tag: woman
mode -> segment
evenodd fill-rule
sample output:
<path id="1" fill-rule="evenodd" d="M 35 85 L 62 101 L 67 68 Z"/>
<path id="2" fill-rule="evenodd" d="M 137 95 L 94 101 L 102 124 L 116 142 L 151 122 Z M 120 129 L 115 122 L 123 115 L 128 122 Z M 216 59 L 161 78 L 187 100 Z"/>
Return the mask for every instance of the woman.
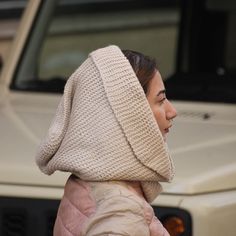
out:
<path id="1" fill-rule="evenodd" d="M 165 95 L 165 89 L 161 76 L 156 67 L 155 61 L 139 53 L 127 50 L 122 52 L 117 46 L 110 46 L 93 51 L 84 63 L 71 75 L 65 87 L 64 94 L 48 133 L 46 137 L 41 144 L 36 157 L 37 164 L 44 173 L 51 174 L 57 170 L 65 171 L 73 173 L 66 183 L 64 195 L 59 208 L 54 228 L 54 236 L 78 235 L 82 236 L 107 235 L 117 235 L 150 236 L 169 235 L 156 217 L 149 203 L 157 197 L 161 190 L 160 181 L 170 181 L 173 176 L 173 165 L 167 149 L 166 136 L 172 124 L 172 120 L 176 115 L 176 111 Z"/>

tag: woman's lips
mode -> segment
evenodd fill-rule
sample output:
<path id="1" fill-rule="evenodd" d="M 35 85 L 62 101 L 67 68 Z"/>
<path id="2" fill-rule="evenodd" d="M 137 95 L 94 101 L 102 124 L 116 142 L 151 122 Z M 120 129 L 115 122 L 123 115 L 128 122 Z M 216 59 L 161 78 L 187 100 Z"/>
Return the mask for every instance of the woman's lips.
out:
<path id="1" fill-rule="evenodd" d="M 165 128 L 167 129 L 164 129 L 165 133 L 169 133 L 169 128 Z"/>
<path id="2" fill-rule="evenodd" d="M 164 130 L 164 136 L 163 134 L 164 140 L 166 140 L 166 136 L 170 131 L 171 126 L 165 129 Z"/>
<path id="3" fill-rule="evenodd" d="M 170 129 L 172 125 L 168 126 L 170 127 L 164 129 L 163 135 L 164 141 L 166 141 L 166 137 L 167 135 L 170 131 Z"/>
<path id="4" fill-rule="evenodd" d="M 171 124 L 168 128 L 164 129 L 165 131 L 165 133 L 169 133 L 170 129 L 172 126 Z"/>

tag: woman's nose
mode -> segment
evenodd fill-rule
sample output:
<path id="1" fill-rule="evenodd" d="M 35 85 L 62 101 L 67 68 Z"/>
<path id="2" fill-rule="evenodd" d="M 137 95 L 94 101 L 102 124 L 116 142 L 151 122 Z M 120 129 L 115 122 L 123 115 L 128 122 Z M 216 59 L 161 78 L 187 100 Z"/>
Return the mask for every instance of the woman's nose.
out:
<path id="1" fill-rule="evenodd" d="M 170 101 L 168 99 L 168 106 L 166 112 L 166 117 L 169 121 L 169 119 L 174 119 L 177 115 L 177 111 Z"/>

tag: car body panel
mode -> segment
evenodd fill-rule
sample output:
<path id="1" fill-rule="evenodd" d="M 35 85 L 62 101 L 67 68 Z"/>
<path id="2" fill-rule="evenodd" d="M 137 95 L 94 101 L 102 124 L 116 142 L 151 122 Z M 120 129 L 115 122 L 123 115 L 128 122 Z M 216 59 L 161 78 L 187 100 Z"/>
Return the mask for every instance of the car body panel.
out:
<path id="1" fill-rule="evenodd" d="M 164 191 L 167 193 L 178 194 L 195 194 L 234 189 L 236 186 L 236 168 L 235 149 L 236 135 L 234 131 L 236 130 L 236 122 L 232 119 L 236 116 L 236 112 L 232 110 L 232 106 L 221 105 L 215 106 L 200 104 L 191 104 L 175 103 L 175 105 L 180 112 L 179 116 L 176 120 L 169 136 L 170 148 L 174 161 L 176 169 L 176 175 L 172 183 L 164 184 Z M 7 103 L 1 103 L 0 114 L 1 112 L 0 121 L 1 130 L 7 134 L 4 139 L 0 140 L 2 148 L 2 154 L 0 170 L 1 171 L 0 182 L 4 183 L 7 182 L 13 184 L 32 184 L 50 186 L 63 186 L 64 181 L 61 182 L 61 178 L 46 177 L 40 173 L 35 163 L 34 156 L 41 139 L 46 135 L 48 128 L 53 117 L 61 96 L 48 94 L 40 94 L 17 92 L 13 92 L 8 95 Z M 203 118 L 205 112 L 211 109 L 209 113 L 214 115 L 207 119 Z M 8 169 L 14 170 L 14 174 L 9 178 Z M 10 144 L 14 139 L 19 141 L 14 143 L 14 149 Z M 188 114 L 194 114 L 198 115 L 185 115 Z M 11 159 L 7 158 L 11 155 Z"/>
<path id="2" fill-rule="evenodd" d="M 62 188 L 69 173 L 58 173 L 49 177 L 41 173 L 41 172 L 36 165 L 35 160 L 35 153 L 42 137 L 46 135 L 46 132 L 52 119 L 60 98 L 58 95 L 53 95 L 22 93 L 8 93 L 8 99 L 5 99 L 5 102 L 1 101 L 0 110 L 0 129 L 5 134 L 3 138 L 0 139 L 1 152 L 0 179 L 0 184 L 31 186 L 47 186 L 56 187 L 60 186 Z"/>

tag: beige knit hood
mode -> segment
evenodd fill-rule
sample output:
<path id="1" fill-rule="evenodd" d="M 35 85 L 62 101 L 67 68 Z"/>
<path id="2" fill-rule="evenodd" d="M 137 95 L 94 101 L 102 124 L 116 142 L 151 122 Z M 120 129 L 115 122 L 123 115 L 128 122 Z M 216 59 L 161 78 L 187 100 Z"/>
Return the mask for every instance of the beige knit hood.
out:
<path id="1" fill-rule="evenodd" d="M 161 190 L 161 186 L 158 181 L 170 181 L 173 176 L 173 165 L 166 146 L 142 88 L 129 62 L 120 49 L 116 46 L 110 46 L 93 51 L 86 60 L 69 78 L 65 87 L 64 94 L 59 105 L 53 121 L 46 137 L 42 142 L 36 155 L 36 161 L 40 169 L 45 173 L 51 175 L 55 170 L 65 171 L 73 173 L 84 180 L 93 181 L 120 180 L 129 180 L 140 181 L 146 198 L 150 202 L 158 195 Z"/>

